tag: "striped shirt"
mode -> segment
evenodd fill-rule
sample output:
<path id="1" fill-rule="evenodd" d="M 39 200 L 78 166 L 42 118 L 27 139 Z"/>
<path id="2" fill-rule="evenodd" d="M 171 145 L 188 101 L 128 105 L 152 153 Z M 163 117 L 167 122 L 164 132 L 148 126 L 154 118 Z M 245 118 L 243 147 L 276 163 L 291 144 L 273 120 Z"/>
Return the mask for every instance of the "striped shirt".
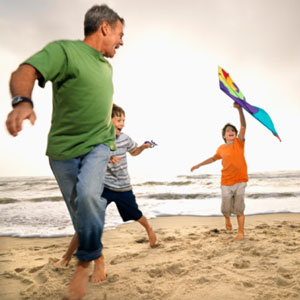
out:
<path id="1" fill-rule="evenodd" d="M 126 153 L 128 152 L 132 152 L 137 148 L 137 143 L 132 140 L 128 135 L 122 133 L 116 137 L 116 144 L 117 150 L 111 152 L 111 156 L 121 157 L 121 162 L 115 165 L 109 163 L 106 172 L 104 182 L 104 186 L 114 191 L 128 191 L 132 189 L 128 172 L 127 160 Z"/>

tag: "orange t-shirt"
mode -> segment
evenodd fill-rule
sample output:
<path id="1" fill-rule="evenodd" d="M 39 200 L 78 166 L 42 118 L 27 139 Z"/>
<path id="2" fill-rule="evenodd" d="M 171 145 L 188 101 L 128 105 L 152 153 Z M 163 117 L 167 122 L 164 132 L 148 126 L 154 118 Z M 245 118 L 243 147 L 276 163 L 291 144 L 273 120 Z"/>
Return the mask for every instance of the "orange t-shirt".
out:
<path id="1" fill-rule="evenodd" d="M 225 144 L 219 146 L 214 156 L 215 160 L 222 159 L 222 167 L 223 165 L 221 180 L 221 185 L 233 185 L 242 182 L 248 182 L 247 167 L 246 161 L 244 155 L 244 143 L 239 138 L 235 138 L 233 143 L 229 145 Z"/>

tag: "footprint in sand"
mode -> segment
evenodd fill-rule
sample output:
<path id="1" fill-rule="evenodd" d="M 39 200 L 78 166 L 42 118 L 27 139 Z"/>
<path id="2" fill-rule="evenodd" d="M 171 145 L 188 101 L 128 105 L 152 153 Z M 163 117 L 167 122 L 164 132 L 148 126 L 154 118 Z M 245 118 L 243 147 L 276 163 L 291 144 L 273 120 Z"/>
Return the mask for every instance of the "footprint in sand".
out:
<path id="1" fill-rule="evenodd" d="M 196 282 L 197 286 L 198 284 L 202 285 L 207 283 L 210 282 L 206 277 L 201 277 L 197 279 Z"/>
<path id="2" fill-rule="evenodd" d="M 168 266 L 164 268 L 154 268 L 148 271 L 149 276 L 152 278 L 159 277 L 163 277 L 165 274 L 174 275 L 177 277 L 179 275 L 184 275 L 188 273 L 188 270 L 185 269 L 182 264 L 178 263 L 177 264 L 173 264 Z"/>
<path id="3" fill-rule="evenodd" d="M 138 243 L 148 243 L 149 242 L 148 239 L 144 238 L 138 238 L 140 239 L 136 239 L 135 242 Z"/>
<path id="4" fill-rule="evenodd" d="M 233 263 L 233 266 L 238 269 L 245 269 L 250 267 L 250 261 L 246 260 L 242 260 L 244 259 L 240 260 L 239 260 Z"/>
<path id="5" fill-rule="evenodd" d="M 165 242 L 176 241 L 176 237 L 174 236 L 168 236 L 165 238 L 163 238 L 164 243 Z"/>
<path id="6" fill-rule="evenodd" d="M 162 277 L 163 275 L 163 270 L 162 270 L 158 268 L 154 268 L 156 269 L 152 269 L 148 271 L 149 276 L 152 278 L 158 277 Z"/>
<path id="7" fill-rule="evenodd" d="M 36 281 L 40 283 L 40 284 L 44 284 L 45 283 L 49 280 L 49 276 L 48 276 L 46 271 L 42 271 L 38 273 L 38 275 L 37 273 L 35 277 Z"/>
<path id="8" fill-rule="evenodd" d="M 293 274 L 292 276 L 293 272 L 292 271 L 283 267 L 279 267 L 277 271 L 277 273 L 278 273 L 283 277 L 287 279 L 293 279 Z"/>
<path id="9" fill-rule="evenodd" d="M 256 285 L 252 282 L 250 281 L 243 281 L 242 283 L 244 287 L 248 288 L 252 288 Z"/>
<path id="10" fill-rule="evenodd" d="M 20 273 L 24 271 L 26 269 L 24 268 L 17 268 L 14 270 L 16 273 Z"/>
<path id="11" fill-rule="evenodd" d="M 278 287 L 286 287 L 292 284 L 291 283 L 291 282 L 287 280 L 280 277 L 276 277 L 275 280 L 276 283 Z"/>
<path id="12" fill-rule="evenodd" d="M 34 273 L 42 269 L 44 266 L 39 266 L 29 269 L 29 273 Z"/>
<path id="13" fill-rule="evenodd" d="M 109 283 L 113 283 L 118 281 L 119 279 L 119 275 L 118 274 L 114 274 L 112 275 L 107 275 L 107 280 Z"/>
<path id="14" fill-rule="evenodd" d="M 183 264 L 178 263 L 176 264 L 171 265 L 166 268 L 166 272 L 167 272 L 172 275 L 183 275 L 188 273 L 188 272 L 184 267 L 183 269 Z"/>
<path id="15" fill-rule="evenodd" d="M 113 259 L 111 260 L 110 264 L 113 265 L 114 265 L 127 261 L 132 258 L 139 256 L 139 254 L 137 253 L 127 253 L 123 255 L 118 255 Z"/>

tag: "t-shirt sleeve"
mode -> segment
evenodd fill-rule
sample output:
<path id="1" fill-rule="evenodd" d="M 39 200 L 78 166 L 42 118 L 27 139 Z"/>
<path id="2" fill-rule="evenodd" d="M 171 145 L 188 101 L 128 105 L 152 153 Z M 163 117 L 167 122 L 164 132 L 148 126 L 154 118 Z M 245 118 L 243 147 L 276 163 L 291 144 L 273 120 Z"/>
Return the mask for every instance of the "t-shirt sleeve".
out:
<path id="1" fill-rule="evenodd" d="M 136 149 L 137 145 L 138 144 L 134 141 L 128 136 L 128 140 L 127 149 L 128 152 L 132 152 Z"/>
<path id="2" fill-rule="evenodd" d="M 220 152 L 220 147 L 219 147 L 216 152 L 214 156 L 213 157 L 217 160 L 221 159 L 222 158 Z"/>
<path id="3" fill-rule="evenodd" d="M 62 80 L 66 70 L 67 66 L 67 62 L 66 55 L 65 51 L 60 43 L 56 41 L 57 42 L 52 42 L 47 45 L 40 51 L 35 54 L 22 63 L 24 64 L 28 64 L 34 67 L 42 76 L 39 80 L 39 86 L 44 87 L 47 81 L 58 82 Z"/>
<path id="4" fill-rule="evenodd" d="M 237 144 L 242 148 L 244 148 L 245 142 L 246 141 L 242 141 L 240 138 L 236 138 Z"/>

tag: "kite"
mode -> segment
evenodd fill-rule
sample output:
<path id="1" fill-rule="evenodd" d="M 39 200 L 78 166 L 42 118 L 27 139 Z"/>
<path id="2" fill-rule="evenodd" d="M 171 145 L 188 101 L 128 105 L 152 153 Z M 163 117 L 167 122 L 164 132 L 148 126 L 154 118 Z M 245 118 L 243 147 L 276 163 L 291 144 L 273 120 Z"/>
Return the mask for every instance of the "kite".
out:
<path id="1" fill-rule="evenodd" d="M 261 108 L 252 105 L 246 102 L 246 99 L 238 87 L 233 81 L 229 75 L 225 70 L 220 67 L 218 67 L 219 82 L 221 90 L 230 97 L 249 113 L 266 127 L 281 141 L 280 137 L 276 131 L 272 120 L 265 110 Z"/>

